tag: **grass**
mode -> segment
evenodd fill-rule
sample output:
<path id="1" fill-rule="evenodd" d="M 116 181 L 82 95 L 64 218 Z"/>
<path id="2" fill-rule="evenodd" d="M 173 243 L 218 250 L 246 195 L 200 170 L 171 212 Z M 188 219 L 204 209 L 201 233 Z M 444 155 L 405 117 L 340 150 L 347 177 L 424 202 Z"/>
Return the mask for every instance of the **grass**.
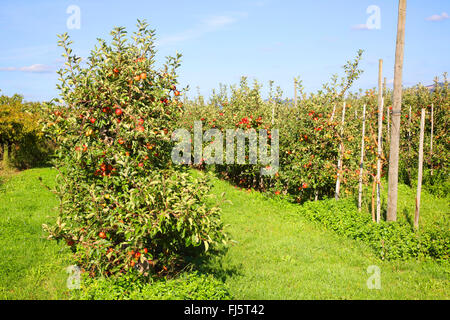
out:
<path id="1" fill-rule="evenodd" d="M 235 299 L 448 299 L 450 286 L 448 265 L 431 262 L 385 262 L 375 257 L 370 249 L 361 243 L 340 237 L 297 215 L 298 206 L 281 199 L 268 199 L 259 193 L 238 190 L 224 181 L 214 179 L 213 193 L 217 195 L 224 193 L 229 202 L 222 203 L 223 218 L 232 239 L 229 249 L 225 253 L 206 262 L 203 271 L 211 273 L 226 283 Z M 0 299 L 67 299 L 69 295 L 66 285 L 67 276 L 65 269 L 70 263 L 70 253 L 65 245 L 45 240 L 41 225 L 52 220 L 56 212 L 52 210 L 57 204 L 57 198 L 41 186 L 37 178 L 42 177 L 45 184 L 50 185 L 54 182 L 56 171 L 47 168 L 28 170 L 8 178 L 0 188 Z M 381 271 L 381 290 L 369 290 L 366 284 L 369 277 L 367 270 L 370 265 L 377 265 Z M 423 197 L 423 208 L 437 206 L 432 197 Z"/>
<path id="2" fill-rule="evenodd" d="M 426 189 L 422 188 L 421 197 L 420 215 L 419 220 L 419 229 L 424 230 L 432 229 L 437 227 L 437 224 L 444 226 L 450 227 L 450 197 L 440 198 L 435 196 L 427 191 Z M 398 191 L 397 216 L 398 221 L 405 222 L 409 224 L 413 228 L 414 222 L 416 189 L 399 182 Z M 388 185 L 385 179 L 382 184 L 382 192 L 381 196 L 382 208 L 382 216 L 386 217 L 387 199 L 387 195 Z M 363 207 L 367 212 L 371 212 L 371 186 L 364 189 L 363 198 Z"/>
<path id="3" fill-rule="evenodd" d="M 426 230 L 431 228 L 435 228 L 437 223 L 450 228 L 450 223 L 449 219 L 450 215 L 450 197 L 443 198 L 439 198 L 422 189 L 421 196 L 421 205 L 419 219 L 419 229 Z M 398 213 L 398 220 L 408 222 L 412 227 L 414 222 L 415 205 L 416 189 L 410 188 L 407 185 L 399 184 Z M 387 183 L 385 187 L 384 195 L 387 199 Z"/>
<path id="4" fill-rule="evenodd" d="M 229 225 L 228 230 L 235 241 L 224 257 L 211 262 L 210 268 L 221 274 L 222 270 L 228 271 L 223 277 L 235 299 L 449 299 L 449 267 L 435 262 L 385 262 L 375 257 L 365 245 L 356 241 L 343 238 L 308 221 L 297 214 L 297 205 L 281 200 L 268 199 L 256 192 L 240 191 L 230 186 L 227 182 L 216 180 L 214 190 L 216 194 L 226 193 L 226 197 L 233 203 L 223 204 L 223 220 Z M 370 265 L 377 265 L 381 271 L 381 290 L 369 290 L 366 283 L 370 275 L 366 272 Z"/>
<path id="5" fill-rule="evenodd" d="M 0 186 L 0 299 L 63 299 L 68 297 L 66 283 L 67 275 L 64 269 L 69 265 L 68 258 L 70 254 L 65 246 L 45 239 L 41 224 L 51 222 L 56 213 L 52 209 L 58 204 L 55 196 L 40 185 L 38 177 L 42 177 L 44 183 L 48 185 L 54 184 L 55 172 L 48 168 L 28 170 L 20 173 L 3 175 L 3 182 Z"/>

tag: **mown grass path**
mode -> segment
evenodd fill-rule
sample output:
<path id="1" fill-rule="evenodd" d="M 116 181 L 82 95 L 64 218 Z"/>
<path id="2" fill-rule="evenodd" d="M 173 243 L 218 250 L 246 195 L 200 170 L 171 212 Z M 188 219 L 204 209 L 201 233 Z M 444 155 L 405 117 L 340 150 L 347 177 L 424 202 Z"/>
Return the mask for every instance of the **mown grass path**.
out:
<path id="1" fill-rule="evenodd" d="M 369 248 L 356 241 L 345 239 L 312 223 L 297 214 L 298 206 L 285 201 L 268 199 L 258 193 L 237 190 L 226 182 L 214 179 L 213 193 L 219 196 L 223 193 L 230 202 L 221 203 L 224 221 L 233 240 L 227 252 L 210 261 L 207 268 L 226 281 L 235 299 L 449 299 L 449 271 L 445 266 L 434 262 L 384 262 L 374 256 Z M 39 184 L 38 177 L 42 177 L 44 184 L 53 185 L 56 173 L 53 169 L 30 169 L 13 177 L 0 187 L 0 299 L 64 299 L 70 297 L 66 286 L 67 274 L 64 269 L 69 265 L 70 252 L 64 244 L 46 240 L 41 225 L 54 220 L 57 198 Z M 366 283 L 370 275 L 366 269 L 373 264 L 381 269 L 381 290 L 369 290 Z"/>
<path id="2" fill-rule="evenodd" d="M 218 195 L 225 192 L 226 198 L 233 202 L 223 204 L 223 218 L 234 242 L 223 258 L 214 262 L 216 269 L 228 270 L 229 275 L 224 277 L 236 299 L 448 299 L 450 294 L 449 271 L 445 266 L 434 262 L 385 262 L 375 257 L 365 245 L 356 241 L 340 237 L 330 231 L 326 231 L 297 214 L 297 205 L 281 200 L 266 199 L 261 193 L 236 190 L 225 181 L 215 180 L 213 192 Z M 367 281 L 371 274 L 366 273 L 370 265 L 379 266 L 381 273 L 381 290 L 370 290 L 367 286 Z"/>
<path id="3" fill-rule="evenodd" d="M 66 245 L 45 239 L 42 224 L 53 221 L 56 213 L 54 209 L 58 204 L 56 196 L 40 185 L 38 177 L 41 177 L 46 185 L 54 185 L 56 171 L 47 168 L 27 170 L 9 178 L 7 182 L 0 186 L 0 299 L 64 299 L 68 297 L 66 282 L 68 275 L 64 269 L 69 265 L 68 258 L 70 253 Z"/>

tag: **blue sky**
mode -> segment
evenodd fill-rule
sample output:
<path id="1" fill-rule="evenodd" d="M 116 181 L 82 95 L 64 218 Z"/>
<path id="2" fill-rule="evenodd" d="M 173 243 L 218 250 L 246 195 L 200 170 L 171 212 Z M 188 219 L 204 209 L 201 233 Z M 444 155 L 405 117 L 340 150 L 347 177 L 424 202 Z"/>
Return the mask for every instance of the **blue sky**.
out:
<path id="1" fill-rule="evenodd" d="M 293 76 L 300 76 L 307 92 L 315 91 L 335 73 L 339 73 L 343 64 L 354 57 L 358 49 L 365 50 L 362 65 L 364 73 L 352 89 L 376 87 L 378 59 L 384 59 L 384 73 L 390 85 L 393 78 L 398 0 L 319 0 L 313 1 L 283 0 L 169 1 L 108 1 L 60 0 L 56 1 L 2 0 L 0 14 L 0 88 L 3 94 L 11 95 L 17 93 L 23 94 L 29 101 L 48 100 L 58 95 L 56 88 L 57 78 L 55 71 L 61 64 L 61 50 L 57 45 L 57 34 L 68 32 L 74 42 L 73 48 L 75 53 L 86 58 L 98 38 L 110 39 L 109 31 L 115 26 L 124 26 L 130 31 L 134 31 L 136 19 L 146 19 L 152 28 L 156 29 L 158 40 L 158 56 L 162 62 L 165 56 L 179 52 L 183 54 L 180 81 L 182 86 L 191 85 L 190 95 L 196 94 L 198 85 L 202 94 L 207 96 L 221 83 L 227 84 L 238 83 L 241 76 L 258 79 L 267 91 L 268 80 L 274 80 L 284 91 L 286 97 L 293 96 Z M 449 56 L 450 46 L 450 0 L 408 0 L 406 28 L 404 74 L 404 85 L 409 86 L 418 83 L 431 84 L 434 77 L 450 70 Z M 371 4 L 380 8 L 380 29 L 368 29 L 366 23 L 371 14 L 365 11 Z M 71 15 L 66 12 L 70 4 L 80 7 L 80 29 L 68 29 L 67 20 Z"/>

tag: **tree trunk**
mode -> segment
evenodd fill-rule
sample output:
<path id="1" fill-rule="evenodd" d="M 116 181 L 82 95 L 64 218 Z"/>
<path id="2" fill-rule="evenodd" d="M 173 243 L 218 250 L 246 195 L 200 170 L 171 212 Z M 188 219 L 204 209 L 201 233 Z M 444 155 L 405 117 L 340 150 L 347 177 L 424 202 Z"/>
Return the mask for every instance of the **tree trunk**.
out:
<path id="1" fill-rule="evenodd" d="M 376 177 L 377 189 L 376 188 L 377 194 L 377 203 L 376 220 L 379 224 L 381 217 L 381 173 L 382 165 L 381 161 L 382 151 L 382 135 L 383 113 L 383 101 L 382 78 L 382 73 L 383 61 L 381 58 L 379 61 L 378 90 L 378 139 L 377 144 L 378 142 L 377 159 L 377 173 Z"/>
<path id="2" fill-rule="evenodd" d="M 392 113 L 392 123 L 390 144 L 389 161 L 388 194 L 387 221 L 397 221 L 397 216 L 398 183 L 399 146 L 400 142 L 400 121 L 402 98 L 402 75 L 404 52 L 405 26 L 406 14 L 406 0 L 399 0 L 397 33 L 394 78 L 393 110 Z"/>
<path id="3" fill-rule="evenodd" d="M 9 161 L 11 153 L 11 147 L 10 143 L 6 142 L 3 145 L 3 158 L 2 163 L 3 169 L 5 169 L 9 167 Z"/>

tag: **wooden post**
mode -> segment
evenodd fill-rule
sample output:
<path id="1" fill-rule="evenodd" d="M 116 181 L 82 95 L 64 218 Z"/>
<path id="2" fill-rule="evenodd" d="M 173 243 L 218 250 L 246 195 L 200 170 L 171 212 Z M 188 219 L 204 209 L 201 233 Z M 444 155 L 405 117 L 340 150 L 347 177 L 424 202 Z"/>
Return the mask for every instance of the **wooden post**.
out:
<path id="1" fill-rule="evenodd" d="M 334 104 L 333 107 L 332 116 L 331 114 L 330 122 L 333 122 L 336 109 L 336 104 Z"/>
<path id="2" fill-rule="evenodd" d="M 388 146 L 390 143 L 390 110 L 388 105 L 386 109 L 387 125 L 386 142 Z M 386 99 L 386 95 L 387 97 L 386 90 L 386 83 L 387 78 L 385 77 L 384 76 L 383 89 L 383 96 L 384 102 Z"/>
<path id="3" fill-rule="evenodd" d="M 404 53 L 405 25 L 406 15 L 406 0 L 399 0 L 398 17 L 396 48 L 394 79 L 393 108 L 392 115 L 392 123 L 390 144 L 389 161 L 388 194 L 387 221 L 397 221 L 398 181 L 399 150 L 400 138 L 400 121 L 402 98 L 402 77 Z"/>
<path id="4" fill-rule="evenodd" d="M 408 159 L 411 159 L 411 136 L 412 138 L 411 131 L 411 124 L 412 108 L 410 104 L 409 108 L 408 127 Z M 409 180 L 412 181 L 411 176 L 412 178 L 411 171 L 411 166 L 408 165 L 408 172 Z"/>
<path id="5" fill-rule="evenodd" d="M 416 199 L 416 204 L 414 222 L 414 226 L 417 230 L 419 226 L 420 203 L 421 195 L 422 180 L 423 168 L 423 150 L 424 138 L 425 116 L 425 112 L 426 112 L 424 108 L 422 108 L 421 115 L 420 131 L 419 152 L 419 160 L 418 175 L 418 179 Z"/>
<path id="6" fill-rule="evenodd" d="M 362 201 L 363 178 L 364 151 L 365 143 L 365 131 L 366 111 L 366 106 L 364 103 L 363 109 L 362 130 L 361 148 L 361 152 L 359 170 L 359 178 L 358 199 L 358 210 L 361 211 Z"/>
<path id="7" fill-rule="evenodd" d="M 371 203 L 372 221 L 375 222 L 376 222 L 375 211 L 375 199 L 374 197 L 376 189 L 376 179 L 377 178 L 373 177 L 372 192 Z"/>
<path id="8" fill-rule="evenodd" d="M 386 132 L 387 143 L 389 146 L 390 140 L 390 119 L 391 113 L 389 107 L 386 108 L 387 125 L 387 134 Z"/>
<path id="9" fill-rule="evenodd" d="M 431 129 L 430 146 L 430 160 L 431 171 L 430 173 L 432 177 L 433 175 L 433 165 L 432 161 L 433 153 L 433 143 L 434 125 L 434 106 L 432 102 L 431 107 Z"/>
<path id="10" fill-rule="evenodd" d="M 379 61 L 378 90 L 378 139 L 377 144 L 378 142 L 377 157 L 377 173 L 376 177 L 377 189 L 377 205 L 376 220 L 379 224 L 381 217 L 381 173 L 382 165 L 381 161 L 382 151 L 382 136 L 383 114 L 383 101 L 382 78 L 382 73 L 383 61 L 381 58 Z"/>
<path id="11" fill-rule="evenodd" d="M 342 118 L 341 135 L 341 139 L 339 151 L 339 155 L 337 167 L 337 176 L 335 194 L 335 200 L 339 200 L 340 184 L 340 173 L 342 170 L 342 162 L 344 146 L 343 145 L 343 136 L 342 138 L 345 121 L 346 102 L 343 103 Z"/>

